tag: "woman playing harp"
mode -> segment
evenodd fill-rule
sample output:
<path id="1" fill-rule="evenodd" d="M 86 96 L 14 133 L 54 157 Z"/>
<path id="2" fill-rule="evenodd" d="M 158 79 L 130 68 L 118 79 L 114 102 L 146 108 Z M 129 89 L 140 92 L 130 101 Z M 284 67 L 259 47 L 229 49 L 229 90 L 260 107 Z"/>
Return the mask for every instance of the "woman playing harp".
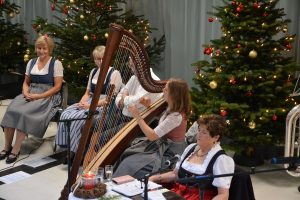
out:
<path id="1" fill-rule="evenodd" d="M 166 83 L 165 81 L 157 81 L 152 78 L 150 68 L 148 55 L 145 51 L 144 46 L 133 34 L 116 24 L 111 24 L 110 27 L 109 36 L 106 44 L 106 48 L 101 67 L 101 70 L 95 92 L 95 94 L 99 94 L 103 87 L 104 80 L 109 66 L 113 66 L 123 74 L 122 69 L 116 67 L 119 66 L 125 66 L 121 63 L 127 63 L 129 55 L 132 59 L 135 66 L 135 74 L 138 78 L 140 83 L 146 91 L 154 93 L 161 93 Z M 80 164 L 88 144 L 88 151 L 84 157 L 83 167 L 84 171 L 89 171 L 98 168 L 98 166 L 108 164 L 113 164 L 128 145 L 128 144 L 136 135 L 138 127 L 134 121 L 131 121 L 123 128 L 112 137 L 100 150 L 95 156 L 89 156 L 89 152 L 95 152 L 95 146 L 97 150 L 97 143 L 99 140 L 99 134 L 101 138 L 101 130 L 99 130 L 100 134 L 97 133 L 92 135 L 90 142 L 88 142 L 91 135 L 90 131 L 92 124 L 92 119 L 87 119 L 83 129 L 82 134 L 76 155 L 75 156 L 70 175 L 68 184 L 66 184 L 62 193 L 61 199 L 66 199 L 68 188 L 67 186 L 75 183 Z M 160 101 L 158 103 L 146 110 L 143 115 L 146 121 L 150 121 L 154 115 L 156 116 L 161 112 L 165 105 L 164 101 Z M 92 113 L 96 108 L 96 104 L 98 101 L 98 95 L 94 95 L 91 103 L 90 110 Z M 103 124 L 106 117 L 105 116 L 101 118 L 101 123 Z M 122 75 L 123 80 L 127 80 L 130 76 L 126 79 Z"/>
<path id="2" fill-rule="evenodd" d="M 88 110 L 90 106 L 91 102 L 95 89 L 100 71 L 101 64 L 105 50 L 105 46 L 96 46 L 92 53 L 93 58 L 97 68 L 92 69 L 90 73 L 88 82 L 86 90 L 79 103 L 74 104 L 68 107 L 61 115 L 60 120 L 67 119 L 71 119 L 82 118 L 87 117 Z M 58 127 L 58 132 L 56 136 L 56 144 L 63 147 L 67 146 L 67 141 L 68 134 L 70 134 L 70 142 L 71 158 L 73 158 L 75 153 L 77 150 L 79 141 L 81 137 L 82 128 L 86 120 L 79 120 L 71 123 L 70 129 L 70 133 L 67 132 L 64 123 L 60 123 Z M 97 104 L 97 112 L 98 110 L 100 117 L 102 112 L 102 106 L 106 104 L 106 95 L 109 88 L 112 84 L 115 87 L 114 92 L 117 93 L 122 85 L 122 81 L 121 77 L 120 72 L 112 67 L 110 67 L 106 77 L 104 89 L 103 87 L 100 98 Z M 65 159 L 64 164 L 67 164 L 67 159 Z"/>
<path id="3" fill-rule="evenodd" d="M 129 106 L 129 110 L 137 122 L 143 132 L 148 139 L 130 147 L 121 155 L 120 162 L 116 164 L 116 170 L 114 173 L 114 177 L 125 175 L 130 175 L 136 178 L 142 178 L 145 174 L 156 171 L 163 167 L 164 161 L 165 160 L 177 154 L 181 154 L 185 147 L 185 134 L 187 122 L 187 118 L 190 112 L 190 99 L 188 86 L 185 81 L 177 79 L 170 79 L 167 83 L 163 91 L 165 101 L 167 102 L 168 106 L 160 119 L 157 127 L 153 129 L 142 119 L 135 105 Z"/>

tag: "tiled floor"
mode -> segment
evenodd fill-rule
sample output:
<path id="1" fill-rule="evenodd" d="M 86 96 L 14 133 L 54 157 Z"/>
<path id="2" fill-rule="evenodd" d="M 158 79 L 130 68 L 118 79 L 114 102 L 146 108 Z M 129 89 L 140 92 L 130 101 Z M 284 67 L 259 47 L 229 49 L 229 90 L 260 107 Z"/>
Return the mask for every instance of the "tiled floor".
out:
<path id="1" fill-rule="evenodd" d="M 60 164 L 32 174 L 32 176 L 10 184 L 4 184 L 0 185 L 0 198 L 10 200 L 19 200 L 17 199 L 28 200 L 36 199 L 51 200 L 58 199 L 60 192 L 67 180 L 67 166 Z M 276 171 L 278 172 L 259 173 L 251 176 L 253 184 L 255 196 L 257 200 L 300 200 L 300 192 L 298 192 L 298 186 L 300 186 L 300 177 L 293 177 L 289 175 L 284 171 Z M 22 147 L 22 152 L 18 162 L 10 165 L 5 164 L 5 161 L 0 161 L 0 177 L 9 169 L 11 173 L 19 168 L 15 166 L 21 166 L 26 161 L 48 156 L 53 154 L 53 136 L 51 139 L 51 136 L 55 135 L 56 129 L 56 124 L 51 124 L 47 131 L 44 141 L 38 149 L 33 152 L 28 156 L 28 153 L 39 144 L 29 139 Z M 8 100 L 3 100 L 0 106 L 0 120 L 2 120 L 3 115 L 9 102 Z M 280 167 L 269 164 L 264 165 L 256 168 L 257 172 L 262 169 L 272 169 Z M 0 150 L 2 149 L 4 141 L 3 132 L 1 128 L 0 133 Z"/>

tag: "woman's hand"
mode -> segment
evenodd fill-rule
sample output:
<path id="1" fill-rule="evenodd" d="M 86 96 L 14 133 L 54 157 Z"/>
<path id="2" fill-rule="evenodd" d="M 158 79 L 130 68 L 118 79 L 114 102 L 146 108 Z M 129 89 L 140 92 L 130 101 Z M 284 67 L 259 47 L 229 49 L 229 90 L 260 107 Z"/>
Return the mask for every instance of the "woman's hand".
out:
<path id="1" fill-rule="evenodd" d="M 146 107 L 149 107 L 151 105 L 151 101 L 150 98 L 146 97 L 141 97 L 139 101 L 139 103 L 140 103 Z"/>
<path id="2" fill-rule="evenodd" d="M 41 94 L 37 94 L 29 93 L 28 94 L 24 93 L 24 99 L 25 97 L 27 101 L 32 101 L 37 100 L 43 98 Z"/>
<path id="3" fill-rule="evenodd" d="M 137 105 L 131 104 L 128 106 L 128 110 L 132 115 L 132 116 L 138 120 L 141 118 L 139 111 L 136 106 Z"/>
<path id="4" fill-rule="evenodd" d="M 77 106 L 78 106 L 79 109 L 89 109 L 90 105 L 90 104 L 86 102 L 80 101 Z"/>

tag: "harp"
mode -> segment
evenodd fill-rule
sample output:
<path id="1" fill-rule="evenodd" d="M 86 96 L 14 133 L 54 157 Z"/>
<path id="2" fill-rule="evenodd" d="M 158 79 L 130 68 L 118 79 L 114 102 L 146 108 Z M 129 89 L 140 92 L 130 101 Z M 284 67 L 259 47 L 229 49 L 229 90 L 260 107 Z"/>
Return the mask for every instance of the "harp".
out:
<path id="1" fill-rule="evenodd" d="M 121 65 L 121 61 L 123 61 L 130 56 L 135 67 L 134 73 L 138 77 L 139 81 L 145 90 L 152 93 L 161 93 L 167 81 L 156 81 L 151 76 L 149 58 L 142 44 L 133 34 L 126 30 L 122 26 L 115 24 L 110 24 L 109 36 L 106 44 L 106 48 L 101 66 L 100 74 L 98 80 L 91 104 L 90 109 L 90 113 L 95 112 L 98 100 L 103 87 L 105 78 L 109 67 L 114 61 L 114 67 Z M 118 131 L 115 132 L 111 137 L 99 150 L 95 155 L 85 157 L 83 164 L 83 171 L 90 171 L 95 169 L 99 166 L 103 166 L 107 164 L 113 164 L 119 156 L 127 147 L 130 141 L 132 141 L 140 130 L 140 129 L 134 118 Z M 68 184 L 72 185 L 75 183 L 84 152 L 87 147 L 87 142 L 91 135 L 90 130 L 92 126 L 92 119 L 87 119 L 83 129 L 79 145 L 73 163 L 68 182 L 62 190 L 60 199 L 68 199 Z M 150 122 L 155 117 L 162 113 L 166 106 L 166 102 L 162 99 L 160 99 L 143 112 L 142 115 L 146 122 Z M 102 124 L 105 123 L 105 115 L 108 108 L 104 106 L 102 115 L 100 120 Z M 96 142 L 92 139 L 89 145 L 88 152 L 95 149 Z M 92 135 L 97 137 L 103 133 L 98 131 L 97 133 Z"/>

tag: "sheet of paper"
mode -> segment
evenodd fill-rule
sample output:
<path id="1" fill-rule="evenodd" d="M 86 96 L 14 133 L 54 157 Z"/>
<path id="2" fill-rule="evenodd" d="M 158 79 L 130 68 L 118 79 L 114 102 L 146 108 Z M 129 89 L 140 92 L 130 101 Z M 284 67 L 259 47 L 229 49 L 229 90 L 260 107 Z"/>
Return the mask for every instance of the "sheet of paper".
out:
<path id="1" fill-rule="evenodd" d="M 163 195 L 164 192 L 169 191 L 166 189 L 162 189 L 158 190 L 150 191 L 148 193 L 148 200 L 166 200 L 166 199 Z M 144 197 L 144 195 L 142 192 L 142 196 Z"/>
<path id="2" fill-rule="evenodd" d="M 144 184 L 137 180 L 134 181 L 118 185 L 112 187 L 112 190 L 117 192 L 126 196 L 134 196 L 140 194 L 144 192 Z M 150 190 L 154 189 L 159 188 L 162 186 L 153 182 L 149 181 L 148 184 L 148 189 Z"/>
<path id="3" fill-rule="evenodd" d="M 4 183 L 8 184 L 19 181 L 32 176 L 32 175 L 29 174 L 22 171 L 18 171 L 20 172 L 17 172 L 7 175 L 0 177 L 0 181 Z"/>
<path id="4" fill-rule="evenodd" d="M 34 168 L 50 163 L 56 161 L 56 159 L 49 157 L 45 157 L 41 158 L 37 158 L 32 160 L 28 160 L 24 161 L 24 163 L 23 164 Z"/>

